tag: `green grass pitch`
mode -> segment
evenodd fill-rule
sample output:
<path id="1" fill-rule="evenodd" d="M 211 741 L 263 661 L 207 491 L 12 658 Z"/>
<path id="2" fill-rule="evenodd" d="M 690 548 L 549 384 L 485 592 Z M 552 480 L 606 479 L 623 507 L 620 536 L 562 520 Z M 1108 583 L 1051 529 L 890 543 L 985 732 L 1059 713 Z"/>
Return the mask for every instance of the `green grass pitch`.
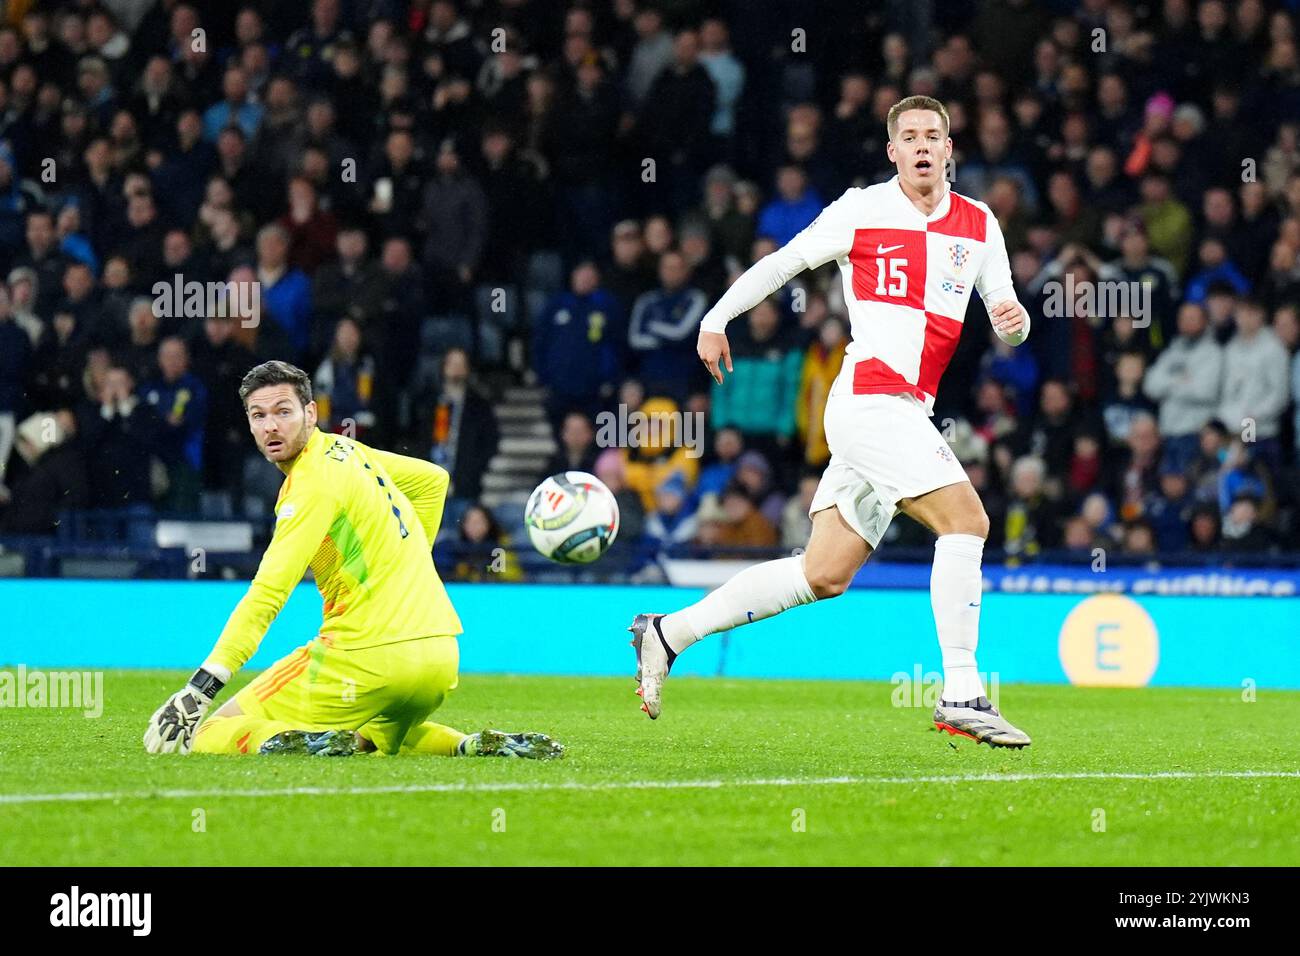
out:
<path id="1" fill-rule="evenodd" d="M 1026 752 L 997 751 L 932 730 L 927 709 L 892 707 L 889 683 L 674 679 L 666 687 L 664 717 L 653 723 L 640 714 L 631 679 L 466 675 L 437 718 L 461 729 L 542 730 L 565 742 L 569 755 L 552 763 L 500 759 L 148 756 L 139 743 L 148 715 L 187 676 L 181 672 L 107 672 L 104 716 L 91 720 L 72 710 L 17 709 L 0 712 L 0 842 L 8 865 L 1067 865 L 1300 865 L 1300 761 L 1287 725 L 1300 711 L 1300 694 L 1264 690 L 1250 703 L 1234 690 L 1112 689 L 1002 685 L 1002 709 L 1035 738 Z"/>

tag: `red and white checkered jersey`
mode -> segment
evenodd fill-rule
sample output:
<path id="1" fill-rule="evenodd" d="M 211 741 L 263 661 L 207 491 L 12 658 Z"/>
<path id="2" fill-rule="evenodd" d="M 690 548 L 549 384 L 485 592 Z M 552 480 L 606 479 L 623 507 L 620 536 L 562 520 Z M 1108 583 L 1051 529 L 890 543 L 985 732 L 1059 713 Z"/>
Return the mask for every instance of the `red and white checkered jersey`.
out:
<path id="1" fill-rule="evenodd" d="M 729 319 L 755 305 L 799 272 L 837 259 L 843 280 L 852 340 L 832 394 L 909 393 L 932 408 L 939 381 L 956 348 L 972 290 L 978 290 L 987 309 L 1004 300 L 1015 299 L 1010 265 L 999 223 L 986 205 L 948 190 L 932 214 L 927 217 L 906 197 L 896 176 L 889 181 L 864 188 L 850 188 L 780 250 L 751 267 L 702 320 L 702 329 L 721 333 Z M 1002 338 L 1010 344 L 1019 344 L 1028 333 L 1027 316 L 1024 330 Z"/>

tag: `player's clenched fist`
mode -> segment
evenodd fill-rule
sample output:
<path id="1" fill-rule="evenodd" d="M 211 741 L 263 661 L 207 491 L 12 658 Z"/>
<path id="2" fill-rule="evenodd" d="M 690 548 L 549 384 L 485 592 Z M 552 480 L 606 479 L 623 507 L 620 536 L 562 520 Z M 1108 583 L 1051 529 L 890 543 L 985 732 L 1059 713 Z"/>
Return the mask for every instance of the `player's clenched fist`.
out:
<path id="1" fill-rule="evenodd" d="M 145 748 L 148 753 L 189 753 L 195 732 L 216 695 L 225 684 L 201 668 L 185 687 L 171 696 L 152 716 L 143 738 Z"/>
<path id="2" fill-rule="evenodd" d="M 725 333 L 708 332 L 702 330 L 699 335 L 697 346 L 697 352 L 700 358 L 705 364 L 714 380 L 720 384 L 724 381 L 721 369 L 724 364 L 728 374 L 733 371 L 729 345 Z"/>
<path id="3" fill-rule="evenodd" d="M 1006 336 L 1015 336 L 1025 328 L 1026 309 L 1014 300 L 1005 300 L 996 304 L 991 311 L 991 316 L 995 330 L 1000 334 Z"/>

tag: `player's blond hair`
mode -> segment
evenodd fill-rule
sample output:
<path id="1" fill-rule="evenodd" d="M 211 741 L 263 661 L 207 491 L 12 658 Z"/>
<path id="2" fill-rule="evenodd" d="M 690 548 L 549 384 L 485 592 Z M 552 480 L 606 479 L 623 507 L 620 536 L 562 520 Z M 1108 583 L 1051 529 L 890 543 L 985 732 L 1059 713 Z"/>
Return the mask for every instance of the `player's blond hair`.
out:
<path id="1" fill-rule="evenodd" d="M 904 111 L 915 110 L 934 111 L 940 116 L 945 137 L 949 136 L 950 126 L 949 115 L 943 103 L 935 98 L 923 95 L 913 95 L 902 99 L 891 107 L 887 115 L 887 131 L 891 141 L 897 135 L 899 118 Z"/>

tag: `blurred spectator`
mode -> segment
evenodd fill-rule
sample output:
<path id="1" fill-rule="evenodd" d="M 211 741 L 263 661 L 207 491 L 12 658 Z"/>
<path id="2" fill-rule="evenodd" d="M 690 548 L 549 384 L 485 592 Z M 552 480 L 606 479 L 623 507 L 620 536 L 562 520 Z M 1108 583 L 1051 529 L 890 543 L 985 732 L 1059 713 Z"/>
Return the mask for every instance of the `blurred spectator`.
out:
<path id="1" fill-rule="evenodd" d="M 1258 443 L 1259 454 L 1273 467 L 1279 463 L 1278 439 L 1281 417 L 1288 404 L 1290 357 L 1272 329 L 1265 324 L 1266 316 L 1261 305 L 1255 300 L 1242 300 L 1234 315 L 1237 331 L 1224 349 L 1224 371 L 1223 386 L 1217 416 L 1231 429 L 1249 432 L 1252 440 Z"/>
<path id="2" fill-rule="evenodd" d="M 644 532 L 645 512 L 640 494 L 627 486 L 625 461 L 621 449 L 610 448 L 602 451 L 596 459 L 592 472 L 613 494 L 619 510 L 619 529 L 617 537 L 605 558 L 618 562 L 626 567 L 633 564 Z"/>
<path id="3" fill-rule="evenodd" d="M 1109 440 L 1113 446 L 1123 445 L 1127 441 L 1133 418 L 1139 414 L 1153 414 L 1157 410 L 1155 404 L 1141 392 L 1146 371 L 1145 358 L 1141 352 L 1129 351 L 1120 355 L 1115 370 L 1116 381 L 1113 394 L 1106 399 L 1102 408 L 1102 417 Z"/>
<path id="4" fill-rule="evenodd" d="M 228 316 L 213 315 L 204 319 L 202 334 L 191 344 L 192 368 L 208 394 L 208 415 L 202 452 L 204 489 L 239 492 L 243 473 L 243 460 L 251 449 L 246 416 L 237 392 L 244 376 L 257 362 L 253 353 L 236 342 L 232 336 L 236 322 Z"/>
<path id="5" fill-rule="evenodd" d="M 1070 393 L 1064 381 L 1050 380 L 1044 382 L 1040 396 L 1039 414 L 1033 420 L 1022 425 L 1018 443 L 1024 453 L 1041 459 L 1049 474 L 1056 475 L 1066 474 L 1072 453 L 1074 433 L 1079 425 Z"/>
<path id="6" fill-rule="evenodd" d="M 310 282 L 304 273 L 290 263 L 290 236 L 281 225 L 264 226 L 257 234 L 257 276 L 265 309 L 287 337 L 296 360 L 301 360 L 309 345 L 312 303 Z"/>
<path id="7" fill-rule="evenodd" d="M 1271 537 L 1266 528 L 1260 523 L 1258 511 L 1258 501 L 1251 493 L 1243 492 L 1235 497 L 1225 514 L 1222 526 L 1223 549 L 1230 553 L 1262 553 L 1271 547 Z"/>
<path id="8" fill-rule="evenodd" d="M 321 209 L 315 186 L 306 176 L 295 176 L 289 181 L 288 198 L 288 211 L 278 222 L 288 235 L 290 244 L 290 262 L 309 276 L 315 273 L 318 267 L 333 255 L 338 231 L 338 224 L 332 213 Z"/>
<path id="9" fill-rule="evenodd" d="M 594 418 L 612 395 L 615 382 L 622 378 L 624 344 L 628 337 L 620 305 L 611 293 L 602 287 L 600 273 L 594 263 L 583 260 L 572 270 L 569 290 L 557 294 L 544 307 L 535 319 L 532 337 L 532 361 L 540 382 L 547 388 L 547 411 L 554 428 L 568 412 L 576 409 Z"/>
<path id="10" fill-rule="evenodd" d="M 1004 548 L 1009 557 L 1035 557 L 1041 550 L 1054 548 L 1058 540 L 1057 510 L 1045 493 L 1046 468 L 1042 457 L 1026 456 L 1016 460 L 1011 470 L 1010 493 L 1006 508 L 1002 539 Z"/>
<path id="11" fill-rule="evenodd" d="M 134 377 L 128 368 L 116 366 L 108 368 L 95 400 L 83 404 L 78 413 L 76 426 L 86 457 L 91 506 L 99 508 L 120 508 L 131 505 L 150 505 L 153 494 L 152 464 L 159 449 L 159 421 L 154 409 L 137 395 Z"/>
<path id="12" fill-rule="evenodd" d="M 118 352 L 118 358 L 131 372 L 134 381 L 150 380 L 156 377 L 158 348 L 162 337 L 161 321 L 151 299 L 141 296 L 132 301 L 128 314 L 129 339 L 126 345 Z"/>
<path id="13" fill-rule="evenodd" d="M 786 165 L 779 170 L 775 182 L 777 194 L 762 210 L 759 215 L 756 232 L 758 236 L 769 238 L 779 246 L 784 246 L 819 215 L 826 202 L 809 184 L 804 169 L 795 165 Z"/>
<path id="14" fill-rule="evenodd" d="M 1159 550 L 1165 552 L 1181 552 L 1187 549 L 1189 542 L 1188 530 L 1195 505 L 1188 476 L 1181 468 L 1173 467 L 1167 462 L 1160 467 L 1159 490 L 1145 506 L 1146 516 L 1153 530 Z"/>
<path id="15" fill-rule="evenodd" d="M 251 97 L 246 74 L 240 67 L 231 64 L 225 72 L 222 81 L 223 99 L 209 107 L 204 114 L 203 121 L 204 138 L 210 142 L 215 142 L 221 131 L 232 125 L 238 125 L 247 139 L 252 140 L 256 137 L 263 115 L 263 107 Z"/>
<path id="16" fill-rule="evenodd" d="M 664 184 L 666 207 L 676 212 L 684 210 L 695 200 L 698 188 L 697 179 L 706 167 L 712 152 L 712 127 L 717 96 L 709 71 L 699 63 L 700 41 L 696 30 L 680 29 L 672 40 L 673 59 L 657 74 L 639 105 L 635 133 L 646 154 L 656 160 L 656 183 Z"/>
<path id="17" fill-rule="evenodd" d="M 1101 442 L 1096 434 L 1085 432 L 1075 436 L 1068 478 L 1068 492 L 1071 499 L 1080 500 L 1097 488 L 1102 478 L 1103 463 Z"/>
<path id="18" fill-rule="evenodd" d="M 848 341 L 844 320 L 836 316 L 828 316 L 819 327 L 817 339 L 809 346 L 802 359 L 798 399 L 794 406 L 795 422 L 803 449 L 803 460 L 806 465 L 822 468 L 829 462 L 830 453 L 825 434 L 823 418 L 831 387 L 842 366 Z"/>
<path id="19" fill-rule="evenodd" d="M 672 36 L 665 30 L 662 12 L 651 5 L 640 5 L 637 10 L 634 21 L 637 40 L 632 50 L 627 72 L 626 87 L 629 101 L 633 108 L 638 108 L 647 97 L 655 80 L 674 58 L 674 42 Z"/>
<path id="20" fill-rule="evenodd" d="M 461 348 L 451 348 L 443 356 L 441 368 L 441 386 L 436 396 L 428 404 L 430 411 L 423 421 L 422 441 L 430 460 L 448 470 L 451 475 L 451 496 L 474 499 L 481 495 L 484 475 L 489 461 L 496 454 L 499 432 L 495 413 L 490 404 L 470 383 L 471 368 L 468 354 Z"/>
<path id="21" fill-rule="evenodd" d="M 659 288 L 643 294 L 636 301 L 629 320 L 629 345 L 636 357 L 637 373 L 652 393 L 663 394 L 681 400 L 701 376 L 701 367 L 695 352 L 699 324 L 709 304 L 703 293 L 690 285 L 690 274 L 684 258 L 679 252 L 671 251 L 661 256 L 659 263 Z"/>
<path id="22" fill-rule="evenodd" d="M 1094 549 L 1101 546 L 1094 535 L 1092 527 L 1085 518 L 1076 514 L 1065 521 L 1061 544 L 1061 549 L 1074 553 L 1091 555 Z"/>
<path id="23" fill-rule="evenodd" d="M 10 308 L 15 324 L 27 333 L 32 348 L 39 346 L 45 327 L 41 318 L 36 312 L 34 307 L 38 292 L 38 280 L 34 269 L 23 267 L 16 267 L 8 275 L 7 286 L 10 302 Z"/>
<path id="24" fill-rule="evenodd" d="M 805 548 L 812 532 L 812 521 L 808 514 L 821 476 L 817 473 L 806 473 L 800 477 L 796 493 L 786 504 L 783 510 L 780 528 L 780 547 L 788 549 Z"/>
<path id="25" fill-rule="evenodd" d="M 656 272 L 653 259 L 647 251 L 639 223 L 634 220 L 623 220 L 614 226 L 612 233 L 612 263 L 605 273 L 605 286 L 618 300 L 625 314 L 630 314 L 639 297 L 654 288 L 656 281 Z"/>
<path id="26" fill-rule="evenodd" d="M 1185 296 L 1185 301 L 1199 304 L 1206 298 L 1210 286 L 1217 282 L 1225 282 L 1232 286 L 1239 295 L 1247 295 L 1251 290 L 1251 283 L 1236 264 L 1230 260 L 1224 242 L 1217 238 L 1209 237 L 1201 242 L 1198 251 L 1198 269 L 1188 281 Z"/>
<path id="27" fill-rule="evenodd" d="M 373 168 L 370 177 L 373 193 L 368 209 L 382 235 L 401 235 L 409 238 L 414 235 L 423 200 L 424 171 L 416 154 L 415 138 L 410 130 L 394 129 L 387 134 L 382 155 Z"/>
<path id="28" fill-rule="evenodd" d="M 1200 305 L 1185 302 L 1178 310 L 1178 333 L 1146 373 L 1143 384 L 1145 394 L 1159 403 L 1159 429 L 1165 443 L 1165 461 L 1180 470 L 1190 464 L 1198 446 L 1198 433 L 1218 409 L 1223 378 L 1223 351 L 1207 330 L 1206 314 Z"/>
<path id="29" fill-rule="evenodd" d="M 352 318 L 363 331 L 368 331 L 372 323 L 377 325 L 383 298 L 383 282 L 379 269 L 368 256 L 366 232 L 359 227 L 349 225 L 339 229 L 335 242 L 335 255 L 323 262 L 313 275 L 312 297 L 317 329 L 329 326 L 344 317 Z"/>
<path id="30" fill-rule="evenodd" d="M 1156 541 L 1154 532 L 1150 524 L 1142 520 L 1132 521 L 1125 527 L 1122 540 L 1122 550 L 1125 555 L 1132 556 L 1153 556 L 1156 552 Z"/>
<path id="31" fill-rule="evenodd" d="M 725 142 L 733 135 L 736 125 L 736 111 L 745 87 L 746 75 L 745 67 L 731 50 L 728 26 L 722 18 L 714 17 L 703 20 L 700 27 L 699 36 L 701 48 L 699 60 L 710 76 L 716 93 L 716 104 L 710 124 L 710 130 L 714 137 Z"/>
<path id="32" fill-rule="evenodd" d="M 490 510 L 475 502 L 464 511 L 459 524 L 458 546 L 454 550 L 456 560 L 453 576 L 456 580 L 478 582 L 508 582 L 522 580 L 522 574 L 514 551 L 512 538 L 501 526 Z"/>
<path id="33" fill-rule="evenodd" d="M 636 441 L 624 450 L 626 480 L 629 488 L 637 492 L 647 513 L 654 511 L 654 491 L 673 474 L 680 474 L 688 488 L 694 487 L 699 472 L 698 455 L 701 449 L 688 449 L 684 432 L 685 419 L 676 402 L 669 399 L 656 397 L 645 401 L 639 408 L 645 426 L 643 432 L 635 435 Z"/>
<path id="34" fill-rule="evenodd" d="M 6 468 L 13 446 L 17 417 L 22 409 L 23 389 L 33 352 L 29 336 L 14 321 L 9 305 L 8 289 L 0 285 L 0 504 L 8 500 L 9 490 L 5 484 Z"/>
<path id="35" fill-rule="evenodd" d="M 410 242 L 402 237 L 391 237 L 383 244 L 380 263 L 380 277 L 382 293 L 378 326 L 381 336 L 379 351 L 380 364 L 396 382 L 408 382 L 420 350 L 419 339 L 421 323 L 425 316 L 427 307 L 422 271 L 413 260 Z"/>
<path id="36" fill-rule="evenodd" d="M 1126 442 L 1127 450 L 1117 461 L 1108 482 L 1111 499 L 1117 503 L 1120 520 L 1131 521 L 1143 516 L 1147 499 L 1158 487 L 1160 452 L 1160 437 L 1154 415 L 1140 411 L 1131 418 Z"/>
<path id="37" fill-rule="evenodd" d="M 982 200 L 986 192 L 996 179 L 1005 178 L 1016 183 L 1027 209 L 1032 213 L 1037 211 L 1039 198 L 1038 188 L 1022 160 L 1015 152 L 1010 121 L 1002 110 L 989 110 L 980 120 L 977 135 L 978 149 L 957 168 L 957 180 L 954 187 L 960 193 Z"/>
<path id="38" fill-rule="evenodd" d="M 63 274 L 69 260 L 59 247 L 54 217 L 47 211 L 39 207 L 27 213 L 25 229 L 25 248 L 13 261 L 14 267 L 31 269 L 35 273 L 37 296 L 35 311 L 42 315 L 49 315 L 58 301 L 62 288 Z"/>
<path id="39" fill-rule="evenodd" d="M 27 442 L 25 458 L 29 467 L 25 474 L 13 485 L 8 509 L 0 500 L 0 531 L 12 534 L 50 535 L 57 531 L 62 510 L 85 508 L 91 501 L 85 462 L 77 436 L 76 417 L 69 409 L 61 409 L 52 415 L 43 412 L 35 430 L 49 436 L 50 440 L 42 447 Z"/>
<path id="40" fill-rule="evenodd" d="M 330 351 L 312 377 L 313 391 L 318 406 L 319 426 L 325 430 L 339 432 L 364 441 L 372 441 L 370 434 L 376 423 L 374 407 L 376 384 L 375 360 L 363 348 L 362 331 L 352 318 L 344 318 L 335 325 L 334 339 Z"/>
<path id="41" fill-rule="evenodd" d="M 693 541 L 696 536 L 698 528 L 685 481 L 679 473 L 673 473 L 654 491 L 655 509 L 646 516 L 644 532 L 651 547 L 659 552 Z"/>
<path id="42" fill-rule="evenodd" d="M 781 317 L 778 305 L 771 297 L 749 310 L 745 322 L 731 325 L 731 352 L 733 369 L 722 385 L 714 384 L 711 397 L 712 427 L 734 426 L 753 438 L 786 446 L 795 433 L 796 406 L 800 393 L 800 379 L 804 358 L 780 327 Z"/>
<path id="43" fill-rule="evenodd" d="M 734 483 L 724 491 L 721 502 L 722 518 L 715 536 L 710 536 L 710 540 L 702 541 L 720 551 L 724 557 L 731 548 L 747 549 L 776 547 L 778 540 L 777 528 L 758 509 L 754 496 L 742 485 Z M 735 556 L 744 556 L 742 551 Z"/>
<path id="44" fill-rule="evenodd" d="M 1217 505 L 1225 518 L 1233 502 L 1241 495 L 1246 494 L 1272 509 L 1271 482 L 1268 470 L 1253 452 L 1253 446 L 1234 436 L 1228 442 L 1220 461 L 1217 490 Z"/>
<path id="45" fill-rule="evenodd" d="M 155 410 L 158 419 L 156 448 L 167 475 L 167 494 L 160 503 L 164 510 L 179 513 L 197 512 L 202 477 L 208 402 L 207 390 L 199 378 L 191 371 L 188 348 L 182 338 L 172 337 L 163 340 L 158 347 L 159 378 L 143 383 L 139 391 L 145 402 Z"/>
<path id="46" fill-rule="evenodd" d="M 1141 199 L 1137 212 L 1150 239 L 1150 247 L 1156 255 L 1168 260 L 1179 274 L 1183 274 L 1188 264 L 1192 235 L 1192 221 L 1188 208 L 1173 195 L 1169 179 L 1161 173 L 1150 173 L 1143 177 L 1141 183 Z"/>
<path id="47" fill-rule="evenodd" d="M 713 444 L 713 461 L 701 471 L 696 488 L 697 496 L 711 495 L 719 496 L 735 475 L 738 460 L 744 449 L 744 440 L 741 432 L 732 426 L 715 430 Z"/>
<path id="48" fill-rule="evenodd" d="M 549 476 L 572 470 L 592 473 L 601 450 L 596 444 L 596 434 L 591 420 L 584 412 L 574 411 L 565 415 L 558 433 L 559 447 L 556 452 L 547 462 L 538 478 L 538 483 Z"/>
<path id="49" fill-rule="evenodd" d="M 785 498 L 775 483 L 772 469 L 767 459 L 758 451 L 752 450 L 744 453 L 737 460 L 735 477 L 730 485 L 744 490 L 769 524 L 774 527 L 779 526 L 785 504 Z"/>
<path id="50" fill-rule="evenodd" d="M 1193 512 L 1190 528 L 1190 541 L 1192 550 L 1203 554 L 1219 551 L 1222 546 L 1218 508 L 1212 505 L 1200 505 Z"/>
<path id="51" fill-rule="evenodd" d="M 427 270 L 430 293 L 438 313 L 469 313 L 469 291 L 487 239 L 487 213 L 485 196 L 477 180 L 463 170 L 459 153 L 453 140 L 447 139 L 441 144 L 435 160 L 436 175 L 425 188 L 423 204 L 423 225 L 426 235 L 423 258 Z"/>

